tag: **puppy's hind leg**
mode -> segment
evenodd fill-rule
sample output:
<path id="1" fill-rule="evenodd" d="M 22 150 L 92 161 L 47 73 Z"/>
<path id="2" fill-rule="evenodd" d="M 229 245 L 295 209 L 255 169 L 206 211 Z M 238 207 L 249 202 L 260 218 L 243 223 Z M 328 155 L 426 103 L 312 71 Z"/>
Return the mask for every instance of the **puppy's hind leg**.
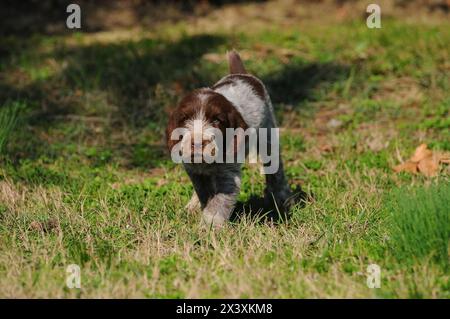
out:
<path id="1" fill-rule="evenodd" d="M 292 193 L 284 173 L 283 165 L 280 158 L 279 168 L 277 172 L 273 173 L 266 173 L 265 176 L 266 180 L 265 199 L 272 202 L 275 201 L 279 209 L 289 209 L 290 204 L 289 201 L 292 195 Z M 265 171 L 268 166 L 264 166 Z"/>
<path id="2" fill-rule="evenodd" d="M 281 211 L 287 211 L 290 207 L 289 199 L 292 197 L 292 193 L 285 175 L 281 154 L 278 132 L 271 129 L 268 129 L 267 133 L 266 146 L 265 152 L 259 154 L 263 161 L 263 165 L 266 181 L 265 200 L 273 203 L 274 199 L 276 204 Z"/>

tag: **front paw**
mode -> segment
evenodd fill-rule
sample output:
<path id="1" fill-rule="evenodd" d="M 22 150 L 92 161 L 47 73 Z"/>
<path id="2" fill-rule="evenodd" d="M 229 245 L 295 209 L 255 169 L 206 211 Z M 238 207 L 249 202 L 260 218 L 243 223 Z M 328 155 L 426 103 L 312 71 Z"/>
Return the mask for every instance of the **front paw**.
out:
<path id="1" fill-rule="evenodd" d="M 211 226 L 217 229 L 218 229 L 224 226 L 226 223 L 228 219 L 224 217 L 217 213 L 212 213 L 204 212 L 203 215 L 203 220 L 204 224 L 208 227 L 212 227 Z"/>

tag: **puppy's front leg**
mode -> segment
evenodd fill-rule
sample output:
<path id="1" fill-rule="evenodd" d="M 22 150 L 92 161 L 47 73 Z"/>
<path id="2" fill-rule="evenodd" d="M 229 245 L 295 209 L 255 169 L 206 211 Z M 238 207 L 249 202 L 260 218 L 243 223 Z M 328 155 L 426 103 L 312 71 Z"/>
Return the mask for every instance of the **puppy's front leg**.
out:
<path id="1" fill-rule="evenodd" d="M 215 194 L 211 197 L 203 211 L 203 219 L 208 226 L 211 225 L 219 227 L 225 224 L 228 220 L 233 210 L 236 203 L 238 194 L 239 194 L 241 181 L 239 172 L 231 172 L 229 171 L 222 175 L 215 176 L 215 183 L 216 187 Z"/>
<path id="2" fill-rule="evenodd" d="M 218 193 L 212 197 L 203 211 L 203 219 L 207 226 L 214 225 L 212 226 L 218 227 L 223 226 L 228 220 L 233 210 L 234 206 L 236 202 L 237 194 L 233 193 L 228 194 L 222 193 Z"/>
<path id="3" fill-rule="evenodd" d="M 221 226 L 228 220 L 232 212 L 240 190 L 241 179 L 240 181 L 240 169 L 232 167 L 233 168 L 224 168 L 219 175 L 209 175 L 189 174 L 192 181 L 202 209 L 204 222 L 208 225 Z"/>
<path id="4" fill-rule="evenodd" d="M 194 193 L 190 201 L 185 208 L 189 208 L 191 205 L 195 206 L 199 205 L 202 210 L 206 207 L 207 203 L 213 196 L 215 192 L 215 184 L 212 176 L 203 174 L 199 174 L 195 171 L 191 171 L 187 166 L 186 170 L 191 180 L 194 187 Z"/>

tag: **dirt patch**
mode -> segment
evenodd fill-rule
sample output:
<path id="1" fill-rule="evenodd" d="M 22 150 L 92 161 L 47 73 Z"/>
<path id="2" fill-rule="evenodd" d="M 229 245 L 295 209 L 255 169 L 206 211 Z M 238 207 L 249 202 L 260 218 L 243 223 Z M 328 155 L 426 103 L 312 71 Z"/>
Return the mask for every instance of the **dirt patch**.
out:
<path id="1" fill-rule="evenodd" d="M 373 97 L 374 100 L 381 101 L 385 101 L 387 100 L 403 104 L 407 103 L 409 105 L 414 106 L 418 106 L 423 99 L 424 95 L 421 87 L 417 80 L 407 77 L 400 78 L 396 78 L 388 80 L 382 82 L 381 86 Z"/>

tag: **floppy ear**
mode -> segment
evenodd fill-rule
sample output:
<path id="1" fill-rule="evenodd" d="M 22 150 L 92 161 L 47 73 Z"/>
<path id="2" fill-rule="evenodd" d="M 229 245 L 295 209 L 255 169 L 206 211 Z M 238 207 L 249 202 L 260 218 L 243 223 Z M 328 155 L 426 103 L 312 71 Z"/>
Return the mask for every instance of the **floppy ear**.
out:
<path id="1" fill-rule="evenodd" d="M 180 140 L 181 139 L 176 140 L 172 140 L 171 137 L 172 132 L 177 128 L 179 121 L 179 114 L 178 114 L 176 109 L 171 112 L 169 119 L 166 129 L 166 143 L 169 151 L 170 153 L 172 149 Z"/>
<path id="2" fill-rule="evenodd" d="M 248 127 L 247 123 L 244 120 L 241 115 L 237 110 L 233 109 L 228 115 L 228 120 L 230 124 L 230 127 L 235 128 L 233 129 L 241 128 L 245 131 Z M 234 136 L 234 139 L 232 149 L 232 150 L 235 156 L 238 152 L 243 145 L 243 144 L 245 140 L 245 136 L 241 134 L 239 134 Z"/>

